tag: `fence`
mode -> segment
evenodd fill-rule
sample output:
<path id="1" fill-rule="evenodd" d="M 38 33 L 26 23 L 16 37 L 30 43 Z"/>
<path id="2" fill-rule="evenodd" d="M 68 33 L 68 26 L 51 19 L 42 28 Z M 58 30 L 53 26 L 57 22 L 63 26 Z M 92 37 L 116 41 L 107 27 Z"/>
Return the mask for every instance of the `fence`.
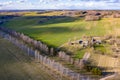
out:
<path id="1" fill-rule="evenodd" d="M 0 31 L 1 30 L 4 32 L 0 32 L 0 35 L 11 42 L 17 46 L 22 50 L 26 52 L 28 55 L 28 56 L 32 57 L 38 62 L 39 62 L 44 65 L 55 71 L 59 73 L 63 76 L 67 76 L 68 77 L 72 80 L 96 80 L 94 79 L 93 79 L 86 75 L 82 75 L 71 70 L 65 67 L 61 64 L 57 62 L 56 62 L 48 57 L 44 55 L 42 55 L 42 53 L 49 54 L 49 55 L 53 55 L 55 51 L 54 50 L 53 48 L 48 49 L 50 48 L 46 47 L 48 46 L 39 41 L 34 40 L 23 34 L 21 34 L 11 30 L 3 28 L 4 27 L 0 27 Z M 79 64 L 79 66 L 82 64 L 80 60 L 78 60 L 74 61 L 70 56 L 66 55 L 66 53 L 61 51 L 59 53 L 59 57 L 60 57 L 66 60 L 66 61 L 70 61 L 71 64 L 73 64 L 73 63 L 77 65 Z M 29 43 L 34 46 L 36 47 L 31 47 L 25 44 L 25 43 Z M 21 39 L 23 40 L 18 40 Z M 7 33 L 4 33 L 5 32 Z"/>
<path id="2" fill-rule="evenodd" d="M 81 68 L 83 67 L 83 63 L 84 59 L 73 59 L 71 56 L 67 55 L 64 51 L 60 51 L 58 52 L 54 50 L 56 49 L 52 48 L 48 47 L 48 46 L 40 41 L 33 40 L 33 39 L 27 36 L 22 33 L 21 35 L 21 33 L 17 33 L 17 32 L 7 28 L 1 27 L 0 28 L 1 30 L 8 33 L 9 34 L 16 38 L 21 40 L 26 43 L 31 45 L 32 46 L 34 47 L 32 48 L 39 50 L 44 54 L 50 55 L 52 55 L 50 56 L 55 55 L 56 52 L 58 56 L 58 57 L 68 62 L 69 63 Z"/>
<path id="3" fill-rule="evenodd" d="M 62 59 L 70 63 L 71 64 L 75 64 L 73 65 L 80 67 L 78 68 L 83 68 L 84 64 L 83 61 L 84 63 L 84 59 L 74 59 L 70 56 L 65 53 L 64 51 L 60 51 L 59 53 L 58 51 L 58 56 Z"/>

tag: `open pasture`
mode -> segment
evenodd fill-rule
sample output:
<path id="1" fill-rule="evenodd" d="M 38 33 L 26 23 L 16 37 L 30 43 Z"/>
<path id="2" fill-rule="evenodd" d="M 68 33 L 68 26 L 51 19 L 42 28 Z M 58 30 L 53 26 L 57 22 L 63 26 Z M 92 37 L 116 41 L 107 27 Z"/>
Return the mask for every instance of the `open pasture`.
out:
<path id="1" fill-rule="evenodd" d="M 107 19 L 105 18 L 99 21 L 85 21 L 81 18 L 75 17 L 59 17 L 54 18 L 54 15 L 52 18 L 47 16 L 45 17 L 27 17 L 23 16 L 25 17 L 20 17 L 14 18 L 11 20 L 5 23 L 4 26 L 6 26 L 15 30 L 19 32 L 21 32 L 29 36 L 34 38 L 35 39 L 40 40 L 48 44 L 53 46 L 58 47 L 67 42 L 68 42 L 68 40 L 76 38 L 79 39 L 84 35 L 88 35 L 87 36 L 91 35 L 95 36 L 99 36 L 107 34 L 110 34 L 114 32 L 114 30 L 120 28 L 119 25 L 120 25 L 119 20 L 120 22 L 120 18 L 111 18 Z"/>
<path id="2" fill-rule="evenodd" d="M 95 21 L 85 21 L 84 18 L 80 17 L 61 16 L 60 17 L 58 13 L 58 15 L 54 16 L 55 12 L 52 13 L 52 12 L 37 14 L 35 12 L 31 13 L 26 13 L 22 16 L 18 17 L 15 17 L 9 20 L 2 25 L 15 30 L 18 32 L 24 33 L 24 34 L 29 36 L 33 38 L 34 39 L 39 40 L 45 43 L 50 46 L 55 47 L 59 47 L 66 43 L 70 40 L 76 41 L 74 40 L 80 40 L 82 36 L 103 36 L 107 34 L 107 35 L 111 34 L 115 35 L 117 30 L 118 33 L 117 34 L 119 34 L 120 22 L 119 24 L 120 18 L 102 18 L 101 20 Z M 77 55 L 75 55 L 79 58 L 78 56 L 80 55 L 81 51 L 76 51 Z M 80 56 L 80 57 L 81 58 L 83 56 Z"/>

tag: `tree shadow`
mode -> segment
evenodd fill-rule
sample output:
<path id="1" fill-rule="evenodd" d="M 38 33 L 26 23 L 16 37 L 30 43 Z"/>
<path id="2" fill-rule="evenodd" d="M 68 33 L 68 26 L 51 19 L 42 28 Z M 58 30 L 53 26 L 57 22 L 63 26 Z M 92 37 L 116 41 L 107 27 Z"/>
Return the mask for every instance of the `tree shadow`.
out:
<path id="1" fill-rule="evenodd" d="M 102 72 L 103 77 L 104 76 L 112 75 L 116 72 Z"/>
<path id="2" fill-rule="evenodd" d="M 106 72 L 102 72 L 102 76 L 106 77 L 105 76 L 113 75 L 115 72 L 111 71 L 111 72 L 105 70 L 109 70 L 114 69 L 109 67 L 109 68 L 102 67 L 98 67 L 102 70 Z"/>
<path id="3" fill-rule="evenodd" d="M 52 24 L 63 23 L 72 22 L 79 19 L 83 19 L 79 17 L 75 17 L 63 16 L 24 16 L 25 19 L 38 19 L 37 25 L 45 25 Z"/>
<path id="4" fill-rule="evenodd" d="M 68 27 L 38 27 L 40 28 L 29 27 L 27 31 L 28 32 L 32 31 L 33 34 L 35 34 L 39 32 L 40 33 L 56 33 L 54 34 L 63 33 L 67 33 L 76 32 L 80 31 L 80 32 L 85 30 L 82 28 L 77 29 L 73 29 Z"/>

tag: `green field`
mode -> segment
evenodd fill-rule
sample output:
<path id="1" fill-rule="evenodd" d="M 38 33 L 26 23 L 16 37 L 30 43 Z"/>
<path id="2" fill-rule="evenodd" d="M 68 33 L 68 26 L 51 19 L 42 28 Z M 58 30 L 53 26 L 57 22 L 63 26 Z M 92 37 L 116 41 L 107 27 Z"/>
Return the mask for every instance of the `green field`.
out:
<path id="1" fill-rule="evenodd" d="M 81 36 L 85 35 L 89 36 L 90 35 L 98 36 L 110 33 L 111 31 L 111 34 L 114 30 L 114 28 L 120 28 L 120 22 L 119 24 L 120 18 L 103 18 L 102 20 L 98 21 L 85 21 L 81 18 L 75 18 L 69 17 L 61 18 L 51 19 L 47 20 L 46 18 L 32 17 L 17 17 L 19 18 L 14 18 L 3 25 L 15 30 L 19 32 L 21 32 L 28 35 L 33 38 L 37 40 L 40 40 L 48 44 L 53 46 L 58 47 L 67 42 L 68 42 L 69 39 L 73 39 L 75 38 L 80 39 L 81 37 Z M 42 23 L 40 23 L 40 21 L 45 21 Z"/>
<path id="2" fill-rule="evenodd" d="M 23 52 L 15 46 L 13 45 L 9 42 L 5 40 L 0 37 L 0 80 L 56 80 L 55 77 L 48 72 L 45 72 L 47 71 L 43 69 L 40 65 L 40 63 L 36 63 L 29 58 L 26 54 L 26 53 Z"/>
<path id="3" fill-rule="evenodd" d="M 82 36 L 102 36 L 111 34 L 109 35 L 115 35 L 115 33 L 120 34 L 119 29 L 120 31 L 120 22 L 119 24 L 120 18 L 102 18 L 101 20 L 97 21 L 85 21 L 84 18 L 78 17 L 67 17 L 69 16 L 59 18 L 50 18 L 50 15 L 52 14 L 52 17 L 56 17 L 51 13 L 46 13 L 42 15 L 40 13 L 40 15 L 29 13 L 31 14 L 25 14 L 25 15 L 20 17 L 16 17 L 12 19 L 11 19 L 7 22 L 6 22 L 2 25 L 4 26 L 25 34 L 33 38 L 34 39 L 39 40 L 47 44 L 47 45 L 57 48 L 55 47 L 59 47 L 66 43 L 70 40 L 74 41 L 76 40 L 80 40 Z M 82 58 L 84 54 L 85 51 L 82 51 L 78 50 L 71 53 L 76 53 L 75 57 L 78 58 Z M 43 17 L 44 16 L 46 17 Z"/>

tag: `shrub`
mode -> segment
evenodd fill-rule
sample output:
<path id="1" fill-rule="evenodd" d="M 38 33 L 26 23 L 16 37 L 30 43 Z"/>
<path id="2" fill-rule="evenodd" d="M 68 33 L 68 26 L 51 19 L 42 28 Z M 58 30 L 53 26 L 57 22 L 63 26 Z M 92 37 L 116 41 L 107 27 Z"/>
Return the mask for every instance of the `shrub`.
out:
<path id="1" fill-rule="evenodd" d="M 102 73 L 101 69 L 96 67 L 94 68 L 92 68 L 91 72 L 95 75 L 101 75 Z"/>
<path id="2" fill-rule="evenodd" d="M 92 69 L 92 66 L 86 66 L 84 67 L 89 73 Z"/>

